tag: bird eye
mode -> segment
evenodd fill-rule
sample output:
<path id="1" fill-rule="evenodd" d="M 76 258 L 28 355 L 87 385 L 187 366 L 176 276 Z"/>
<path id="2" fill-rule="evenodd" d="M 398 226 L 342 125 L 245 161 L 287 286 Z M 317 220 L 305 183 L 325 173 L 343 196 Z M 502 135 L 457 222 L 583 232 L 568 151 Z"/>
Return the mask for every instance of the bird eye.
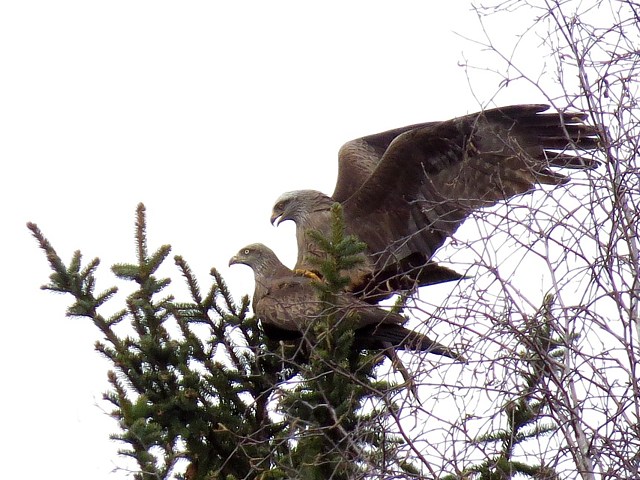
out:
<path id="1" fill-rule="evenodd" d="M 244 249 L 243 253 L 244 255 L 248 255 L 250 253 L 250 249 Z"/>

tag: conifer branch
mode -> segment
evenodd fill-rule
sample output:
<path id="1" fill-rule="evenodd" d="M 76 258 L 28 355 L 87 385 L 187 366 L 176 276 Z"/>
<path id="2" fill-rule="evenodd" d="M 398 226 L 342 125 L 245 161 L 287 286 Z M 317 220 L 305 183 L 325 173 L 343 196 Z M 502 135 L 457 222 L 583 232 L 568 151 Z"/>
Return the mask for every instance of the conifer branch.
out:
<path id="1" fill-rule="evenodd" d="M 246 298 L 237 307 L 218 273 L 214 273 L 215 282 L 203 302 L 197 281 L 187 263 L 179 256 L 176 262 L 188 286 L 193 302 L 175 302 L 172 295 L 161 296 L 171 280 L 155 278 L 155 273 L 170 252 L 170 246 L 162 246 L 149 257 L 147 245 L 145 210 L 141 203 L 136 212 L 135 247 L 138 263 L 118 263 L 111 268 L 119 280 L 135 282 L 139 288 L 126 298 L 126 307 L 105 320 L 97 311 L 118 291 L 113 287 L 94 297 L 95 273 L 100 261 L 95 259 L 83 267 L 80 252 L 75 253 L 67 268 L 35 224 L 28 225 L 46 255 L 53 270 L 47 289 L 71 294 L 75 300 L 68 311 L 68 315 L 90 317 L 105 335 L 107 342 L 96 342 L 95 349 L 113 363 L 114 370 L 108 375 L 112 390 L 103 395 L 114 408 L 112 415 L 118 420 L 121 432 L 111 437 L 125 444 L 120 453 L 136 460 L 140 469 L 135 477 L 141 479 L 168 479 L 180 458 L 190 459 L 188 472 L 194 480 L 219 475 L 226 478 L 246 478 L 253 469 L 254 459 L 269 458 L 273 436 L 281 428 L 271 423 L 267 407 L 276 376 L 277 367 L 272 357 L 261 355 L 262 336 L 255 333 L 256 325 L 245 322 L 248 305 Z M 244 352 L 229 336 L 228 328 L 241 329 L 244 337 L 252 341 L 252 353 Z M 112 327 L 126 319 L 133 325 L 135 335 L 123 337 L 117 335 Z M 209 329 L 210 336 L 205 343 L 192 329 L 194 324 L 205 324 Z M 213 360 L 219 346 L 232 361 L 230 365 Z M 167 323 L 175 320 L 182 335 L 174 337 L 167 328 Z M 269 471 L 271 463 L 260 462 L 260 471 Z"/>

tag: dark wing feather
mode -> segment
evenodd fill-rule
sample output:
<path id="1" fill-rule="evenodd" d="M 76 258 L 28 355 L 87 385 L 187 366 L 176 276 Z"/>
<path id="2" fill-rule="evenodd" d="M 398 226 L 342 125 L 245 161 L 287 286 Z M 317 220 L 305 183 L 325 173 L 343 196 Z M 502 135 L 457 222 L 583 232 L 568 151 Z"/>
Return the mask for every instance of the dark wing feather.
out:
<path id="1" fill-rule="evenodd" d="M 596 162 L 566 151 L 591 150 L 597 147 L 598 137 L 595 129 L 582 123 L 584 114 L 542 114 L 548 107 L 544 105 L 520 105 L 495 109 L 442 122 L 434 123 L 402 133 L 392 141 L 373 172 L 356 193 L 344 203 L 345 219 L 359 228 L 355 233 L 374 251 L 385 253 L 380 257 L 386 262 L 395 262 L 414 251 L 424 252 L 429 258 L 474 209 L 486 206 L 532 190 L 538 183 L 556 185 L 566 182 L 566 178 L 548 167 L 588 168 Z"/>
<path id="2" fill-rule="evenodd" d="M 336 202 L 343 202 L 360 188 L 375 170 L 382 157 L 389 146 L 396 137 L 410 130 L 425 127 L 438 122 L 427 122 L 394 129 L 379 133 L 370 135 L 349 141 L 341 147 L 338 157 L 339 162 L 337 182 L 332 197 Z"/>

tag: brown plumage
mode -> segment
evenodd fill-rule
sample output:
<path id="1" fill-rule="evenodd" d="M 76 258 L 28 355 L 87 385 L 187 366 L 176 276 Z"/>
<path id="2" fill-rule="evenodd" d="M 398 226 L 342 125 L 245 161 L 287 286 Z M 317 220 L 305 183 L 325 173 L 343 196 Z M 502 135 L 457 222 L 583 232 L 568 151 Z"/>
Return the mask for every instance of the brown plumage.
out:
<path id="1" fill-rule="evenodd" d="M 244 264 L 253 268 L 255 279 L 255 288 L 252 305 L 255 315 L 261 322 L 266 335 L 274 340 L 300 338 L 312 326 L 315 319 L 331 313 L 335 314 L 337 321 L 348 319 L 356 322 L 354 326 L 355 333 L 354 342 L 357 349 L 386 349 L 390 348 L 425 351 L 463 361 L 463 358 L 451 350 L 421 334 L 412 331 L 402 326 L 405 321 L 403 316 L 368 304 L 347 293 L 343 293 L 335 295 L 335 304 L 328 305 L 321 300 L 319 290 L 308 277 L 297 275 L 281 263 L 273 251 L 261 244 L 252 244 L 243 248 L 230 260 L 229 264 Z"/>
<path id="2" fill-rule="evenodd" d="M 566 183 L 569 179 L 551 168 L 585 169 L 597 165 L 592 158 L 580 156 L 597 148 L 599 138 L 596 129 L 583 123 L 587 115 L 583 113 L 544 113 L 549 107 L 545 105 L 517 105 L 488 110 L 446 121 L 413 125 L 353 140 L 342 146 L 339 155 L 339 171 L 335 191 L 331 197 L 313 190 L 302 190 L 285 193 L 276 201 L 271 218 L 272 223 L 293 219 L 297 226 L 298 258 L 295 269 L 316 271 L 312 258 L 322 254 L 308 232 L 315 229 L 328 236 L 331 223 L 330 207 L 335 202 L 342 204 L 347 233 L 354 234 L 368 245 L 363 264 L 350 272 L 350 290 L 367 301 L 374 302 L 400 291 L 439 282 L 459 279 L 463 276 L 430 260 L 433 255 L 473 211 L 533 190 L 540 184 L 556 186 Z"/>

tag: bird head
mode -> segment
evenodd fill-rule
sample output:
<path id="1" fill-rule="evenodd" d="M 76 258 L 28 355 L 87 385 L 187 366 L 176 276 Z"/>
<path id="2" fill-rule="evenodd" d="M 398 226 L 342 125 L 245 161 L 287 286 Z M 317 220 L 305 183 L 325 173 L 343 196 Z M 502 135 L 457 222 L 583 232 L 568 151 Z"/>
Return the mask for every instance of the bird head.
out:
<path id="1" fill-rule="evenodd" d="M 297 225 L 304 224 L 310 213 L 320 210 L 329 209 L 333 203 L 332 199 L 326 195 L 318 191 L 312 190 L 299 190 L 284 193 L 277 199 L 272 211 L 271 220 L 272 225 L 278 226 L 282 221 L 293 220 Z"/>
<path id="2" fill-rule="evenodd" d="M 278 226 L 281 222 L 289 220 L 297 221 L 297 191 L 292 192 L 286 192 L 279 197 L 273 207 L 270 220 L 272 225 Z"/>
<path id="3" fill-rule="evenodd" d="M 232 257 L 229 262 L 229 266 L 236 264 L 243 264 L 252 268 L 255 274 L 259 276 L 266 273 L 270 273 L 286 271 L 287 269 L 280 261 L 274 252 L 268 247 L 260 243 L 255 243 L 246 246 L 239 250 L 237 254 Z"/>
<path id="4" fill-rule="evenodd" d="M 243 264 L 253 268 L 261 263 L 261 259 L 263 258 L 263 252 L 267 247 L 261 244 L 257 244 L 248 245 L 240 249 L 229 261 L 229 266 L 239 264 Z"/>

